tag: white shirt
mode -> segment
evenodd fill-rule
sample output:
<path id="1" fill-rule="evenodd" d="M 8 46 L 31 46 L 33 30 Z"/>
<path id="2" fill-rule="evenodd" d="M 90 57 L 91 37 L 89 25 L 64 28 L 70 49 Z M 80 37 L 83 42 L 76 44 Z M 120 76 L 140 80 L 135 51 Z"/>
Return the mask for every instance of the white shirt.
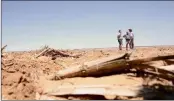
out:
<path id="1" fill-rule="evenodd" d="M 134 36 L 133 32 L 129 32 L 129 34 L 133 39 L 134 37 Z"/>
<path id="2" fill-rule="evenodd" d="M 123 39 L 123 37 L 122 33 L 118 33 L 117 38 L 119 39 Z"/>

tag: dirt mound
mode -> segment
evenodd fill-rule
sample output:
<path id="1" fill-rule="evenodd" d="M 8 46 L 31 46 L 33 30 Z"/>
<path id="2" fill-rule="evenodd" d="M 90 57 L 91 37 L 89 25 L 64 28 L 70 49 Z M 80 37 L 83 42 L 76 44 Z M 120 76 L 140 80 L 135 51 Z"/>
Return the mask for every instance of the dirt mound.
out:
<path id="1" fill-rule="evenodd" d="M 30 99 L 34 100 L 35 94 L 35 89 L 32 83 L 29 78 L 30 77 L 24 77 L 26 76 L 21 73 L 7 73 L 8 76 L 3 76 L 3 77 L 2 81 L 3 80 L 2 84 L 3 86 L 2 91 L 7 97 L 8 95 L 8 99 L 15 99 L 18 100 L 16 99 L 20 100 L 25 99 L 32 100 Z"/>
<path id="2" fill-rule="evenodd" d="M 63 53 L 76 54 L 82 54 L 79 58 L 65 57 L 58 56 L 55 60 L 52 60 L 52 58 L 48 56 L 49 57 L 45 56 L 38 57 L 36 60 L 35 56 L 40 53 L 40 51 L 20 52 L 9 52 L 3 53 L 2 62 L 2 92 L 4 98 L 5 96 L 5 99 L 12 100 L 35 100 L 36 90 L 34 81 L 33 81 L 35 77 L 35 74 L 38 73 L 38 75 L 47 75 L 64 68 L 70 66 L 74 65 L 81 64 L 84 62 L 98 59 L 98 58 L 121 54 L 125 53 L 127 51 L 120 51 L 115 48 L 111 48 L 113 49 L 102 49 L 80 50 L 76 50 L 66 51 Z M 94 78 L 87 78 L 89 79 L 79 78 L 65 79 L 65 81 L 60 81 L 65 83 L 70 81 L 79 84 L 87 84 L 91 82 L 98 84 L 102 84 L 111 83 L 115 82 L 125 84 L 130 84 L 130 85 L 143 82 L 143 78 L 131 77 L 132 74 L 125 74 L 123 75 L 117 76 L 115 75 L 107 77 L 99 78 L 97 80 Z M 136 59 L 155 56 L 166 55 L 174 55 L 174 46 L 169 46 L 171 47 L 148 47 L 138 48 L 134 50 L 132 56 L 131 54 L 131 59 Z M 81 97 L 77 96 L 65 96 L 67 97 L 62 97 L 62 99 L 103 99 L 102 97 L 90 96 L 86 96 Z M 142 98 L 131 98 L 117 97 L 117 99 L 144 99 Z M 170 82 L 164 81 L 157 81 L 164 85 L 165 85 L 169 83 Z M 55 55 L 55 51 L 51 51 L 51 55 Z M 160 63 L 163 64 L 163 61 Z"/>
<path id="3" fill-rule="evenodd" d="M 20 100 L 25 99 L 32 99 L 34 100 L 35 95 L 35 91 L 34 87 L 32 83 L 31 76 L 31 70 L 28 65 L 30 64 L 24 63 L 24 65 L 21 61 L 21 63 L 16 62 L 12 60 L 7 60 L 2 62 L 5 64 L 2 67 L 2 92 L 4 93 L 5 97 L 7 97 L 9 99 L 17 99 L 15 100 L 20 99 Z"/>
<path id="4" fill-rule="evenodd" d="M 59 70 L 61 67 L 59 69 L 59 66 L 53 62 L 48 62 L 49 58 L 42 58 L 35 60 L 36 59 L 32 59 L 32 55 L 24 53 L 25 54 L 14 53 L 16 54 L 10 53 L 11 54 L 5 53 L 4 57 L 2 59 L 2 92 L 6 99 L 13 100 L 11 99 L 22 100 L 34 100 L 35 98 L 35 91 L 34 78 L 35 74 L 34 76 L 33 74 L 38 71 L 39 72 L 46 75 L 55 71 Z M 55 68 L 50 68 L 50 67 L 54 67 Z"/>

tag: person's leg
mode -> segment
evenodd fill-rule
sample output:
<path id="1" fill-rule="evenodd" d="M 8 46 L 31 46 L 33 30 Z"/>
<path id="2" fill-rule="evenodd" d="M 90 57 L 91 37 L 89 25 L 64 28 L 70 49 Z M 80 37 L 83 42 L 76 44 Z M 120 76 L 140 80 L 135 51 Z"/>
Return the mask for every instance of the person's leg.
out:
<path id="1" fill-rule="evenodd" d="M 130 47 L 130 40 L 126 39 L 126 50 L 128 50 L 128 44 Z"/>
<path id="2" fill-rule="evenodd" d="M 118 40 L 119 46 L 119 50 L 121 50 L 121 43 L 119 39 Z"/>
<path id="3" fill-rule="evenodd" d="M 132 49 L 134 49 L 134 37 L 132 40 Z"/>
<path id="4" fill-rule="evenodd" d="M 120 50 L 122 50 L 122 46 L 123 42 L 121 38 L 120 43 Z"/>
<path id="5" fill-rule="evenodd" d="M 131 50 L 132 48 L 132 39 L 130 39 L 129 46 Z"/>
<path id="6" fill-rule="evenodd" d="M 130 49 L 133 49 L 133 39 L 131 39 L 130 42 Z"/>
<path id="7" fill-rule="evenodd" d="M 128 50 L 128 47 L 129 43 L 127 41 L 126 46 L 126 50 Z"/>

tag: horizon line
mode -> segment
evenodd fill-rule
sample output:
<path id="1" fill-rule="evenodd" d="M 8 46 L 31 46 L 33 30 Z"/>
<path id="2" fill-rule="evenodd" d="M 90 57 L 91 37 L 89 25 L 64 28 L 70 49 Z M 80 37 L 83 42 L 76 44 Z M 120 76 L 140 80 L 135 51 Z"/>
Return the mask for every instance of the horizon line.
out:
<path id="1" fill-rule="evenodd" d="M 59 49 L 47 46 L 50 48 L 60 50 L 84 50 L 97 49 L 104 49 L 115 48 L 119 48 L 117 47 L 103 47 L 89 48 L 75 48 L 71 49 L 70 48 L 68 49 L 69 48 L 65 49 L 57 48 Z M 135 48 L 138 47 L 138 48 L 149 47 L 163 47 L 174 46 L 174 45 L 151 45 L 149 46 L 135 46 Z M 36 51 L 41 49 L 43 48 L 38 49 L 40 48 L 36 49 L 28 50 L 9 50 L 4 52 L 23 52 Z M 125 48 L 124 46 L 123 48 Z M 1 46 L 1 48 L 2 48 L 2 47 Z"/>

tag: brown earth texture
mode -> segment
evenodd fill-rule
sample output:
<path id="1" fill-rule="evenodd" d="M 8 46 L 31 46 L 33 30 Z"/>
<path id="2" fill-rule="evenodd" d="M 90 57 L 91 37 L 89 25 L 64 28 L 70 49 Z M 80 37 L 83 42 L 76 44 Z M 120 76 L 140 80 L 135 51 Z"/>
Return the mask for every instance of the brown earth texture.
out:
<path id="1" fill-rule="evenodd" d="M 34 76 L 37 72 L 38 75 L 48 75 L 55 72 L 70 66 L 81 64 L 84 62 L 95 60 L 100 58 L 107 57 L 114 55 L 118 55 L 126 53 L 125 48 L 121 51 L 118 50 L 118 48 L 103 48 L 99 49 L 83 49 L 65 50 L 61 50 L 69 54 L 82 54 L 78 57 L 80 58 L 66 57 L 58 57 L 54 60 L 50 58 L 52 57 L 46 56 L 41 56 L 37 58 L 34 57 L 42 51 L 40 50 L 33 51 L 7 52 L 3 51 L 2 62 L 2 69 L 1 67 L 2 72 L 1 76 L 2 84 L 1 82 L 2 89 L 2 93 L 3 99 L 14 100 L 35 100 L 36 98 L 36 89 L 34 80 Z M 133 76 L 136 74 L 127 73 L 129 74 L 124 73 L 126 74 L 118 74 L 100 77 L 95 78 L 93 77 L 80 77 L 71 78 L 57 81 L 58 83 L 67 81 L 70 82 L 70 81 L 77 84 L 91 84 L 89 83 L 96 84 L 114 84 L 116 83 L 122 85 L 120 84 L 134 85 L 138 84 L 142 84 L 145 82 L 144 79 L 145 78 Z M 133 52 L 131 55 L 130 59 L 138 59 L 156 56 L 170 55 L 174 55 L 174 46 L 156 46 L 152 47 L 137 47 Z M 174 99 L 174 91 L 166 91 L 159 89 L 161 90 L 157 93 L 156 91 L 156 97 L 154 98 L 148 98 L 151 99 Z M 59 99 L 66 99 L 70 100 L 71 99 L 75 100 L 80 99 L 84 100 L 85 99 L 104 99 L 106 98 L 99 96 L 86 95 L 82 96 L 64 96 Z M 154 79 L 150 81 L 151 85 L 157 83 L 163 85 L 163 86 L 172 85 L 171 81 L 166 81 L 168 80 L 154 78 Z M 123 100 L 127 99 L 132 100 L 139 100 L 148 99 L 144 96 L 140 97 L 127 97 L 119 96 L 114 99 L 119 99 Z M 156 63 L 160 64 L 164 64 L 163 60 Z M 164 97 L 163 94 L 167 94 L 168 96 L 169 97 Z M 49 87 L 49 83 L 45 83 L 46 86 Z"/>

